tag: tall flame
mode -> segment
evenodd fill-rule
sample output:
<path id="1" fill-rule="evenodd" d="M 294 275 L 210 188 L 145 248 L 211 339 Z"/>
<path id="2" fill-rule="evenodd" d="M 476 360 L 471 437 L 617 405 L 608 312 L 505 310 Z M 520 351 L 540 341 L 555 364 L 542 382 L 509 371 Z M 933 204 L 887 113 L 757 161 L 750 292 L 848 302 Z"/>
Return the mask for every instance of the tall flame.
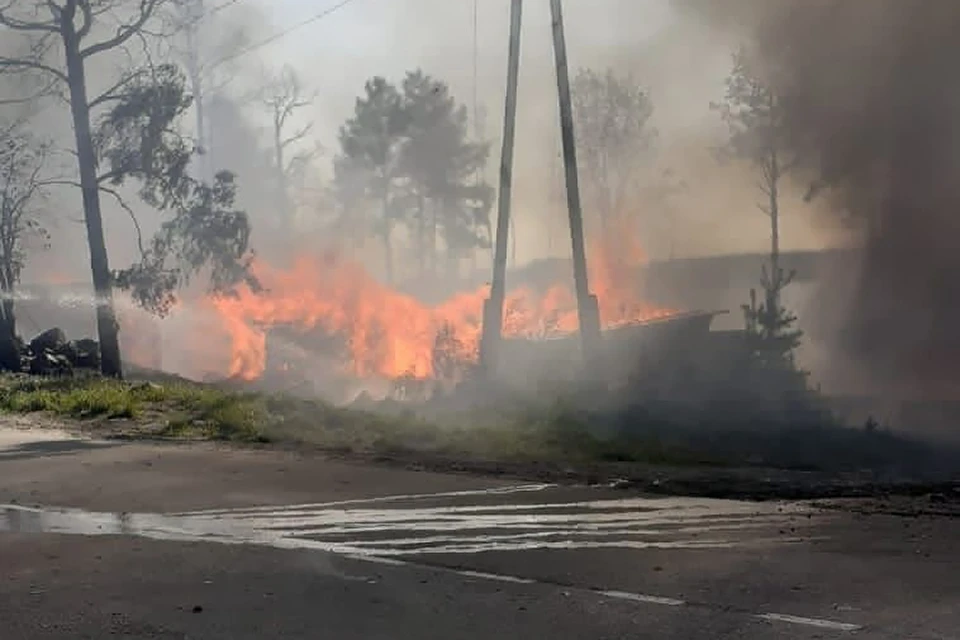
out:
<path id="1" fill-rule="evenodd" d="M 447 326 L 452 329 L 465 355 L 476 357 L 481 330 L 483 302 L 488 295 L 488 286 L 455 296 L 439 305 L 430 307 L 377 281 L 363 266 L 331 251 L 320 257 L 301 255 L 289 270 L 281 270 L 260 262 L 253 267 L 265 290 L 259 293 L 244 287 L 234 296 L 209 300 L 230 340 L 231 354 L 228 374 L 251 381 L 262 375 L 267 365 L 266 331 L 275 326 L 288 326 L 307 331 L 316 329 L 343 338 L 347 351 L 347 365 L 355 376 L 430 378 L 434 373 L 433 350 L 438 333 Z M 635 242 L 624 245 L 622 238 L 616 247 L 607 242 L 591 250 L 591 288 L 598 298 L 602 325 L 608 327 L 669 314 L 667 310 L 653 308 L 641 299 L 631 270 L 643 260 L 640 248 Z M 575 296 L 567 285 L 555 285 L 541 293 L 522 288 L 509 293 L 505 302 L 504 334 L 508 336 L 543 336 L 573 332 L 578 328 Z"/>

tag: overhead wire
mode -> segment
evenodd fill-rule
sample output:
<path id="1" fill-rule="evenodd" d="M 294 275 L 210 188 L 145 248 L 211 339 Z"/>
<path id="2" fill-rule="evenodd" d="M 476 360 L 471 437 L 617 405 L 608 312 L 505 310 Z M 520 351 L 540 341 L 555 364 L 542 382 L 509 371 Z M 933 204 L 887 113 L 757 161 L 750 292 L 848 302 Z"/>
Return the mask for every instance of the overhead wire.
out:
<path id="1" fill-rule="evenodd" d="M 310 17 L 292 25 L 269 37 L 236 51 L 213 62 L 209 67 L 212 68 L 233 60 L 263 48 L 286 37 L 292 33 L 304 27 L 317 22 L 340 10 L 356 0 L 339 0 L 341 1 Z"/>
<path id="2" fill-rule="evenodd" d="M 223 10 L 233 6 L 244 0 L 226 0 L 226 1 L 206 11 L 206 15 L 213 15 Z"/>

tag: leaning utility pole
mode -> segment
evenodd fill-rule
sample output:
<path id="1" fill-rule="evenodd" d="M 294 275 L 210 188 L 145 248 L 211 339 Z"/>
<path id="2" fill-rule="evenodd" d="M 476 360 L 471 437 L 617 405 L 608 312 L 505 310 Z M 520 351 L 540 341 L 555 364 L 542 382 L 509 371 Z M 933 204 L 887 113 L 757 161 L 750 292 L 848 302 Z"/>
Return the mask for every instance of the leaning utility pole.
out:
<path id="1" fill-rule="evenodd" d="M 551 0 L 551 8 L 558 88 L 563 149 L 575 285 L 583 359 L 589 369 L 595 365 L 600 343 L 600 323 L 598 302 L 589 289 L 578 175 L 575 138 L 561 0 Z M 490 297 L 484 304 L 480 357 L 481 367 L 486 375 L 493 376 L 496 372 L 496 361 L 501 339 L 510 215 L 510 204 L 519 64 L 522 0 L 512 0 L 506 102 L 493 278 Z"/>
<path id="2" fill-rule="evenodd" d="M 493 273 L 490 296 L 484 303 L 483 314 L 483 326 L 480 348 L 480 363 L 485 374 L 492 376 L 495 372 L 502 330 L 503 309 L 505 298 L 505 284 L 510 216 L 513 162 L 519 68 L 522 7 L 522 0 L 512 0 L 511 6 L 507 85 L 501 159 L 500 182 Z"/>
<path id="3" fill-rule="evenodd" d="M 551 0 L 551 9 L 561 125 L 562 144 L 566 178 L 566 186 L 574 275 L 582 353 L 582 357 L 588 366 L 592 366 L 599 351 L 600 335 L 600 318 L 597 298 L 590 293 L 586 260 L 583 224 L 579 185 L 574 125 L 561 0 Z"/>

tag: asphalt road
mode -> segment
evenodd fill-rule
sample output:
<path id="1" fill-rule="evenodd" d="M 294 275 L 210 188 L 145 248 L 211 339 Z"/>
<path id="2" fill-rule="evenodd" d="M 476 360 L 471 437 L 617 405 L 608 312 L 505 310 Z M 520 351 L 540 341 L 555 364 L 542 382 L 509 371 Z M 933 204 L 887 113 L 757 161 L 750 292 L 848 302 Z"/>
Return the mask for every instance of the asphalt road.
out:
<path id="1" fill-rule="evenodd" d="M 346 638 L 667 638 L 740 639 L 874 638 L 934 640 L 960 637 L 960 518 L 868 515 L 803 503 L 763 503 L 651 497 L 605 487 L 558 487 L 347 463 L 287 452 L 85 442 L 49 430 L 42 433 L 0 429 L 0 639 L 114 637 L 179 639 Z"/>

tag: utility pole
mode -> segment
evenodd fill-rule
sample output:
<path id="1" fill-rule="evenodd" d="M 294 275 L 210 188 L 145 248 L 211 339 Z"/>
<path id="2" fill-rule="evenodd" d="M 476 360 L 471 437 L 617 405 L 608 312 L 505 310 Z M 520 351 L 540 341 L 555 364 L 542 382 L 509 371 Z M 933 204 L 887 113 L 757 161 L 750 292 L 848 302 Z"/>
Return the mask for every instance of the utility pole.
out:
<path id="1" fill-rule="evenodd" d="M 502 146 L 496 234 L 493 270 L 490 297 L 485 301 L 483 311 L 483 328 L 480 347 L 480 364 L 485 374 L 490 378 L 496 373 L 497 355 L 500 347 L 504 301 L 511 200 L 514 146 L 516 123 L 517 94 L 519 70 L 522 6 L 522 0 L 512 0 L 511 5 L 507 85 Z"/>
<path id="2" fill-rule="evenodd" d="M 582 212 L 579 187 L 575 137 L 567 56 L 561 0 L 551 0 L 551 9 L 559 100 L 563 154 L 566 178 L 566 188 L 578 315 L 583 359 L 589 368 L 595 364 L 600 344 L 600 318 L 597 298 L 590 293 L 586 260 Z"/>

